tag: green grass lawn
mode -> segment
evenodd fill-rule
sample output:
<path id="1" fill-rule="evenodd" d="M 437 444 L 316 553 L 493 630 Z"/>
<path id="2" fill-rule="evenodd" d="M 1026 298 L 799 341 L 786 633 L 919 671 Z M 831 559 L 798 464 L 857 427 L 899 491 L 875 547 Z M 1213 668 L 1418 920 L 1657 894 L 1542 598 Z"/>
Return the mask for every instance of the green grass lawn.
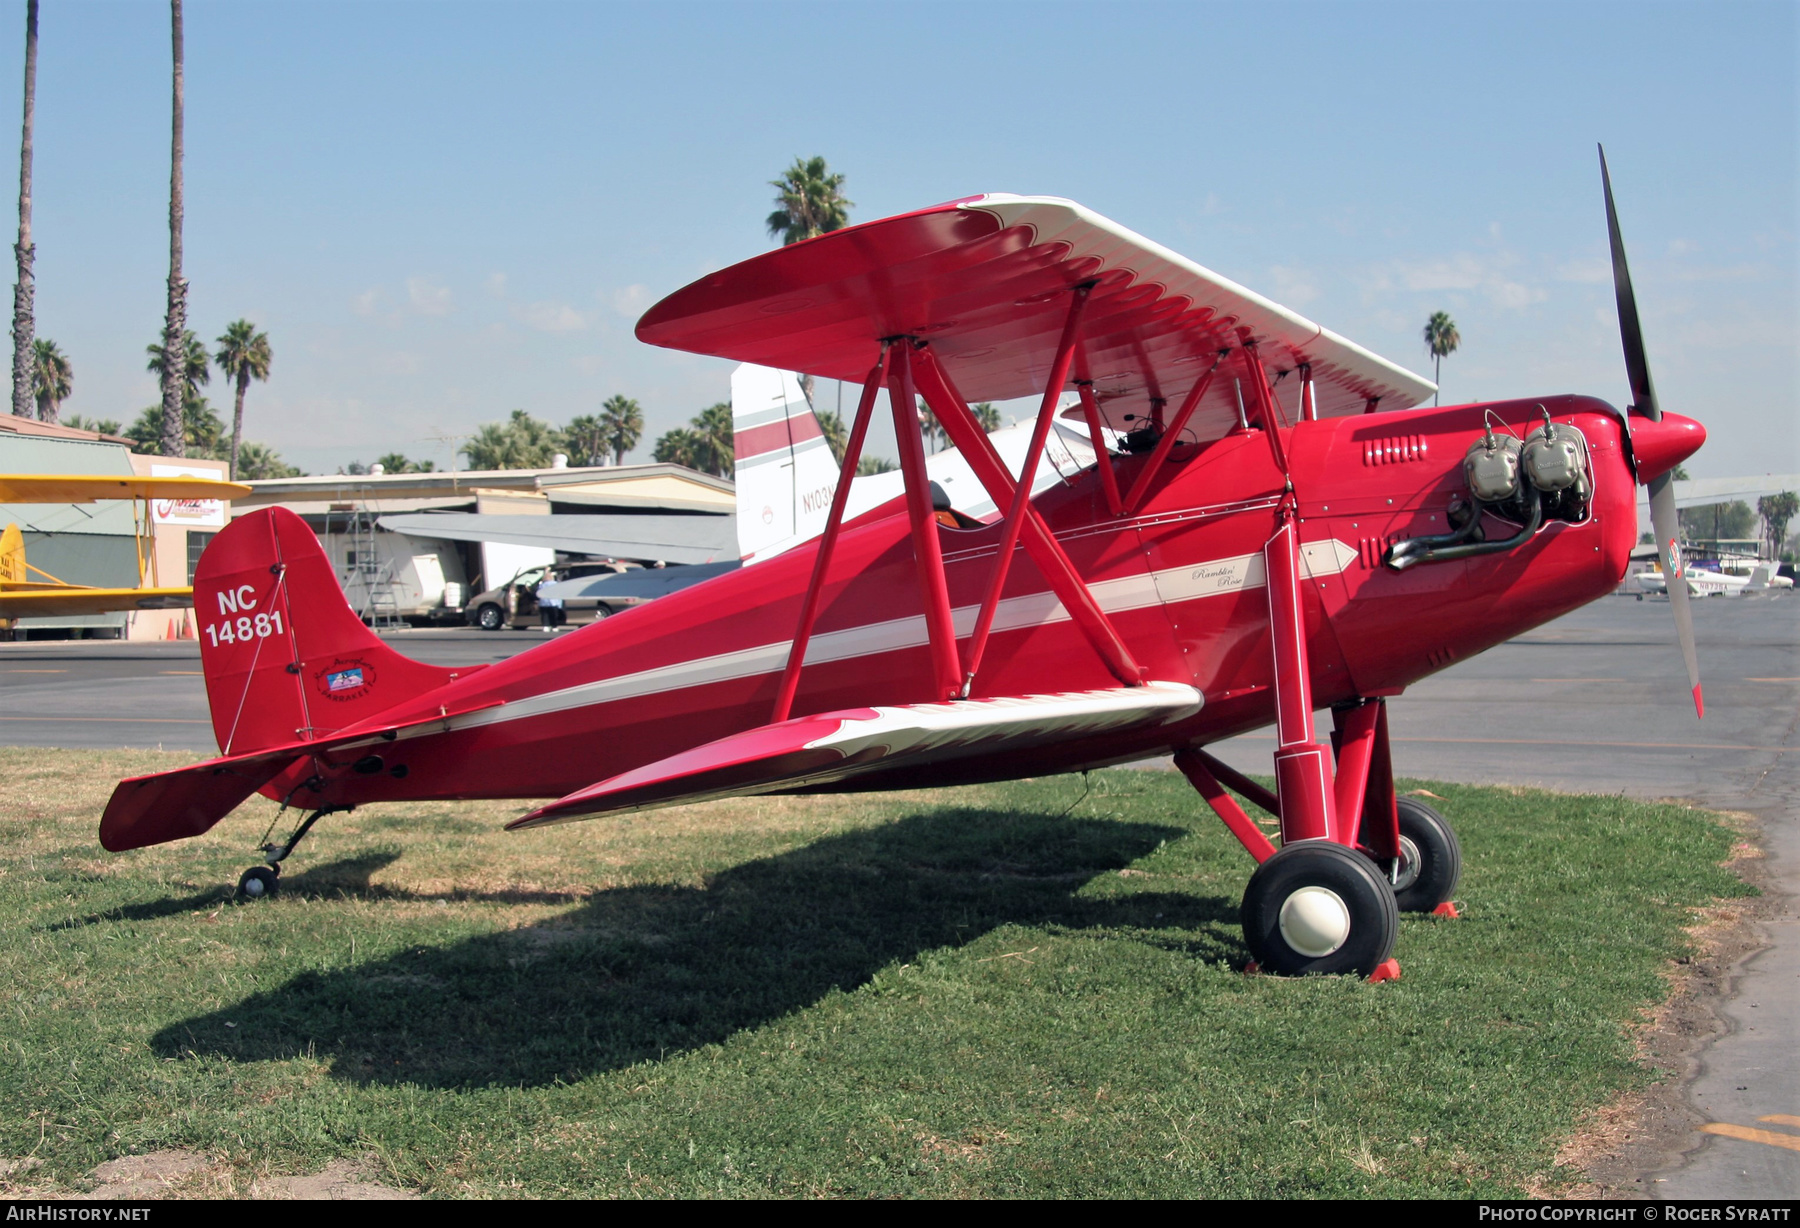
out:
<path id="1" fill-rule="evenodd" d="M 440 1195 L 619 1196 L 1504 1196 L 1575 1179 L 1551 1158 L 1587 1114 L 1651 1077 L 1635 1058 L 1632 1027 L 1660 999 L 1698 907 L 1748 890 L 1724 868 L 1733 834 L 1706 812 L 1608 799 L 1431 784 L 1466 850 L 1461 921 L 1402 918 L 1399 983 L 1250 976 L 1235 914 L 1252 863 L 1177 774 L 1118 770 L 1005 785 L 884 795 L 729 802 L 508 835 L 498 827 L 521 807 L 487 803 L 397 805 L 326 818 L 302 846 L 276 899 L 237 906 L 228 893 L 275 808 L 259 800 L 200 840 L 114 857 L 97 847 L 95 820 L 115 778 L 186 761 L 171 754 L 0 750 L 0 1148 L 2 1194 L 84 1190 L 94 1166 L 126 1153 L 184 1148 L 215 1159 L 214 1192 L 354 1156 L 387 1183 Z"/>

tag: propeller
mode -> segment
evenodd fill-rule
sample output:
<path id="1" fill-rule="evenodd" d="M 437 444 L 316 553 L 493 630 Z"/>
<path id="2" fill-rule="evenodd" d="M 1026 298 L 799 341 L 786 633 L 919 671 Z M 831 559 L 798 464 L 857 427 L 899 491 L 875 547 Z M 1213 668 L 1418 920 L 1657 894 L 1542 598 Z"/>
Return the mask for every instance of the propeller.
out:
<path id="1" fill-rule="evenodd" d="M 1632 459 L 1640 481 L 1647 481 L 1653 529 L 1667 581 L 1666 585 L 1698 718 L 1704 717 L 1704 704 L 1698 666 L 1685 567 L 1678 544 L 1678 520 L 1670 470 L 1651 473 L 1652 466 L 1643 465 L 1634 446 Z M 1630 415 L 1639 415 L 1652 423 L 1662 423 L 1663 415 L 1655 397 L 1603 147 L 1599 147 L 1620 330 L 1632 400 L 1627 417 L 1627 439 L 1632 436 Z"/>

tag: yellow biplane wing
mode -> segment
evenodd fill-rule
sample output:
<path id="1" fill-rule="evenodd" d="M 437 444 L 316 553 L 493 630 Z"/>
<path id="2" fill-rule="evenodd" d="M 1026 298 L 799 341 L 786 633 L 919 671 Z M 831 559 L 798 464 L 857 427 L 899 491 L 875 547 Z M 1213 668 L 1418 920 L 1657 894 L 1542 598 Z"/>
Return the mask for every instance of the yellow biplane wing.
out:
<path id="1" fill-rule="evenodd" d="M 165 477 L 46 475 L 0 474 L 0 503 L 84 503 L 116 499 L 230 500 L 250 493 L 252 488 L 246 484 L 185 476 Z"/>
<path id="2" fill-rule="evenodd" d="M 0 531 L 0 622 L 36 617 L 63 617 L 123 611 L 187 608 L 193 606 L 190 587 L 159 587 L 107 588 L 66 583 L 26 562 L 23 537 L 15 523 Z M 149 504 L 156 501 L 229 500 L 251 492 L 246 484 L 187 476 L 170 477 L 0 474 L 0 503 L 69 504 L 113 500 L 143 500 L 146 505 L 140 537 L 139 571 L 143 573 L 143 544 L 149 528 Z"/>
<path id="3" fill-rule="evenodd" d="M 27 563 L 22 533 L 17 524 L 8 524 L 0 534 L 0 621 L 34 617 L 62 617 L 124 611 L 192 607 L 192 589 L 187 587 L 106 588 L 65 583 Z M 44 579 L 34 580 L 29 577 L 35 572 Z"/>
<path id="4" fill-rule="evenodd" d="M 192 588 L 98 588 L 34 583 L 27 585 L 0 584 L 0 620 L 40 617 L 62 617 L 123 611 L 192 608 Z"/>

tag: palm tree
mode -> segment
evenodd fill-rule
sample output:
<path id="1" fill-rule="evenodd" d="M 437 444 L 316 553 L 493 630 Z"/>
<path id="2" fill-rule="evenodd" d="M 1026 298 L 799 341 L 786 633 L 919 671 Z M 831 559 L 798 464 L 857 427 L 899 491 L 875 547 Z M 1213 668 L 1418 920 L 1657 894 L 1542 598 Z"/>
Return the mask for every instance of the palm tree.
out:
<path id="1" fill-rule="evenodd" d="M 31 235 L 31 199 L 37 48 L 38 0 L 27 0 L 26 50 L 21 155 L 18 240 L 15 249 L 17 268 L 13 330 L 14 348 L 12 413 L 19 416 L 29 417 L 33 400 L 34 279 L 33 266 L 35 251 Z"/>
<path id="2" fill-rule="evenodd" d="M 1431 316 L 1422 333 L 1429 353 L 1434 358 L 1434 383 L 1438 382 L 1442 358 L 1455 352 L 1460 344 L 1460 336 L 1453 320 L 1446 312 L 1438 311 Z M 1438 404 L 1438 393 L 1434 391 L 1434 405 Z"/>
<path id="3" fill-rule="evenodd" d="M 391 474 L 430 473 L 435 471 L 435 461 L 415 461 L 398 452 L 393 452 L 379 457 L 375 463 L 382 466 L 384 473 Z"/>
<path id="4" fill-rule="evenodd" d="M 60 403 L 72 393 L 72 365 L 53 340 L 38 339 L 33 342 L 33 394 L 39 418 L 44 422 L 57 423 Z"/>
<path id="5" fill-rule="evenodd" d="M 776 208 L 765 221 L 770 237 L 779 237 L 785 246 L 840 229 L 848 224 L 848 211 L 855 205 L 841 194 L 845 178 L 842 174 L 830 174 L 824 157 L 816 156 L 810 159 L 797 158 L 779 179 L 769 182 L 777 189 Z M 814 379 L 810 374 L 801 374 L 799 383 L 809 406 L 813 404 Z"/>
<path id="6" fill-rule="evenodd" d="M 221 447 L 224 429 L 223 423 L 204 396 L 196 393 L 184 400 L 182 419 L 184 435 L 184 456 L 191 452 L 197 456 L 217 458 Z M 142 453 L 163 455 L 164 421 L 161 403 L 148 406 L 121 434 L 134 441 L 134 450 Z"/>
<path id="7" fill-rule="evenodd" d="M 984 432 L 991 433 L 1000 428 L 1000 413 L 997 407 L 990 402 L 983 401 L 970 406 L 970 410 Z"/>
<path id="8" fill-rule="evenodd" d="M 819 412 L 815 415 L 822 434 L 826 441 L 836 463 L 841 465 L 847 444 L 847 431 L 840 413 L 828 410 Z"/>
<path id="9" fill-rule="evenodd" d="M 260 480 L 304 476 L 300 469 L 287 463 L 268 445 L 246 439 L 241 445 L 238 455 L 238 477 L 243 480 Z"/>
<path id="10" fill-rule="evenodd" d="M 266 334 L 257 332 L 254 325 L 246 319 L 240 319 L 228 325 L 226 331 L 217 339 L 218 349 L 215 358 L 221 372 L 227 377 L 235 380 L 235 405 L 228 474 L 235 481 L 242 433 L 244 399 L 250 379 L 267 381 L 273 355 Z"/>
<path id="11" fill-rule="evenodd" d="M 694 467 L 715 475 L 728 478 L 733 476 L 735 467 L 734 432 L 731 407 L 729 403 L 717 403 L 704 410 L 691 421 L 691 428 L 702 444 L 700 464 Z"/>
<path id="12" fill-rule="evenodd" d="M 170 269 L 168 279 L 167 312 L 163 337 L 164 360 L 160 372 L 162 376 L 162 455 L 177 457 L 185 456 L 185 435 L 182 420 L 186 395 L 182 379 L 176 369 L 183 338 L 193 336 L 185 328 L 188 284 L 182 274 L 183 181 L 182 177 L 184 114 L 184 50 L 181 0 L 171 0 L 173 72 L 170 212 Z"/>
<path id="13" fill-rule="evenodd" d="M 857 476 L 867 476 L 895 471 L 898 467 L 895 462 L 886 458 L 877 456 L 864 456 L 859 459 L 857 471 Z"/>
<path id="14" fill-rule="evenodd" d="M 573 418 L 564 429 L 563 433 L 572 463 L 578 466 L 590 466 L 602 464 L 608 448 L 607 439 L 600 419 L 592 414 Z"/>
<path id="15" fill-rule="evenodd" d="M 699 453 L 703 443 L 692 429 L 685 427 L 677 427 L 659 437 L 654 445 L 653 458 L 656 462 L 680 465 L 693 469 L 699 469 Z"/>
<path id="16" fill-rule="evenodd" d="M 777 188 L 777 209 L 765 220 L 769 234 L 788 245 L 840 229 L 848 224 L 848 210 L 855 205 L 841 194 L 845 178 L 842 174 L 830 174 L 824 157 L 816 156 L 810 159 L 796 158 L 794 164 L 769 185 Z"/>
<path id="17" fill-rule="evenodd" d="M 641 440 L 644 428 L 643 413 L 637 401 L 615 394 L 603 403 L 599 417 L 605 445 L 613 454 L 613 465 L 622 465 L 624 455 L 634 449 Z"/>
<path id="18" fill-rule="evenodd" d="M 119 421 L 110 419 L 91 420 L 78 415 L 72 415 L 69 419 L 62 421 L 62 425 L 84 430 L 93 431 L 99 434 L 117 436 L 122 434 L 123 429 Z"/>
<path id="19" fill-rule="evenodd" d="M 565 448 L 562 434 L 548 424 L 534 418 L 524 409 L 515 409 L 506 422 L 484 424 L 459 451 L 468 458 L 471 470 L 549 468 L 554 453 Z"/>
<path id="20" fill-rule="evenodd" d="M 211 367 L 206 349 L 191 330 L 184 330 L 182 350 L 185 356 L 175 377 L 177 390 L 183 403 L 190 402 L 199 396 L 198 388 L 210 382 Z M 152 343 L 145 348 L 148 355 L 147 370 L 158 375 L 166 386 L 169 381 L 166 365 L 169 350 L 161 343 Z"/>
<path id="21" fill-rule="evenodd" d="M 1772 558 L 1780 560 L 1782 548 L 1786 541 L 1787 527 L 1796 514 L 1800 514 L 1800 499 L 1795 492 L 1789 491 L 1758 499 L 1757 511 L 1765 523 Z"/>

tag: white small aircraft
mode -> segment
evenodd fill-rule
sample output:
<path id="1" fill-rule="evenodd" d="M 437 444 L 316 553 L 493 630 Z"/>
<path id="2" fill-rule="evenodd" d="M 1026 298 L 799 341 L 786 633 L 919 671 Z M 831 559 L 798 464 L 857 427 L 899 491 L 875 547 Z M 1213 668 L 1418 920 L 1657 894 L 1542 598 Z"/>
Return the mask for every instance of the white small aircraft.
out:
<path id="1" fill-rule="evenodd" d="M 1715 595 L 1736 595 L 1794 588 L 1794 579 L 1776 574 L 1778 563 L 1766 562 L 1755 567 L 1748 575 L 1740 576 L 1699 568 L 1685 568 L 1684 573 L 1690 595 L 1697 597 Z M 1639 595 L 1640 601 L 1644 594 L 1667 595 L 1667 577 L 1659 570 L 1641 572 L 1634 580 L 1642 591 Z"/>
<path id="2" fill-rule="evenodd" d="M 731 378 L 739 548 L 744 565 L 765 560 L 818 537 L 824 530 L 839 475 L 837 463 L 794 373 L 748 363 L 735 367 Z M 925 468 L 937 499 L 949 505 L 935 509 L 946 524 L 958 516 L 983 523 L 1000 513 L 957 448 L 949 448 L 927 457 Z M 1058 420 L 1045 440 L 1042 464 L 1035 470 L 1033 497 L 1058 484 L 1073 484 L 1097 459 L 1090 436 Z M 847 522 L 904 494 L 904 476 L 897 470 L 856 477 L 842 513 Z M 992 431 L 987 440 L 1010 474 L 1021 472 L 1033 429 L 1029 422 Z M 1115 445 L 1119 434 L 1103 428 L 1102 441 Z"/>

